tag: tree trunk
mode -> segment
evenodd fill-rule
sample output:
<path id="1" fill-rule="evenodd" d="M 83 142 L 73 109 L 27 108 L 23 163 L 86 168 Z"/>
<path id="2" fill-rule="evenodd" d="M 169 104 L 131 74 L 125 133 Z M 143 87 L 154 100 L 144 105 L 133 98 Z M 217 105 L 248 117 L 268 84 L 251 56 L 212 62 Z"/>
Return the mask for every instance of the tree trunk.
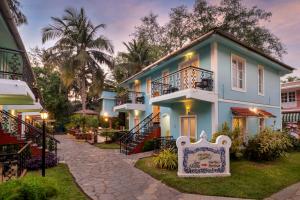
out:
<path id="1" fill-rule="evenodd" d="M 86 110 L 86 106 L 87 96 L 86 85 L 84 77 L 81 81 L 81 96 L 82 106 L 82 110 Z"/>

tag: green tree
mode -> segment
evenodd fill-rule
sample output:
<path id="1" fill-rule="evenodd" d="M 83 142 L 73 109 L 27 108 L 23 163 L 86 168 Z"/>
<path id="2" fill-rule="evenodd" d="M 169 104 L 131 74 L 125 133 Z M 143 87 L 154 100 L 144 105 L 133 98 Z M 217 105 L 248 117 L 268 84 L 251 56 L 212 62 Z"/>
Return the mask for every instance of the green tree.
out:
<path id="1" fill-rule="evenodd" d="M 105 24 L 100 24 L 96 26 L 89 20 L 83 8 L 79 10 L 72 8 L 67 8 L 65 13 L 61 18 L 57 17 L 51 17 L 53 23 L 43 29 L 42 42 L 44 43 L 49 40 L 58 39 L 54 46 L 48 49 L 48 50 L 52 55 L 51 61 L 58 67 L 63 83 L 68 87 L 69 87 L 75 84 L 79 90 L 82 106 L 82 110 L 86 109 L 88 95 L 99 95 L 103 87 L 106 74 L 103 69 L 103 64 L 112 67 L 112 59 L 111 55 L 113 52 L 113 47 L 110 41 L 104 35 L 96 35 L 100 28 L 101 29 L 105 28 Z"/>
<path id="2" fill-rule="evenodd" d="M 70 107 L 71 107 L 70 103 L 68 99 L 68 94 L 67 90 L 61 82 L 60 78 L 60 74 L 56 71 L 54 71 L 46 67 L 33 67 L 37 82 L 37 86 L 43 98 L 45 108 L 49 111 L 51 116 L 56 120 L 57 124 L 57 125 L 64 124 L 65 124 L 68 119 L 67 116 L 69 115 Z"/>
<path id="3" fill-rule="evenodd" d="M 27 19 L 23 12 L 22 12 L 20 8 L 21 6 L 20 2 L 18 1 L 20 0 L 9 0 L 7 1 L 9 6 L 9 7 L 11 11 L 11 13 L 15 22 L 18 26 L 22 24 L 27 24 Z"/>
<path id="4" fill-rule="evenodd" d="M 221 0 L 221 4 L 217 5 L 208 4 L 206 0 L 196 0 L 193 9 L 189 10 L 185 5 L 171 9 L 168 22 L 164 25 L 160 26 L 157 21 L 158 17 L 152 13 L 141 20 L 142 24 L 136 27 L 133 36 L 136 38 L 144 37 L 150 45 L 160 50 L 161 56 L 182 47 L 185 44 L 195 39 L 214 28 L 217 28 L 233 35 L 238 39 L 248 44 L 249 46 L 257 48 L 265 53 L 281 59 L 282 55 L 286 53 L 285 49 L 279 38 L 278 38 L 269 30 L 260 24 L 270 21 L 272 14 L 255 6 L 249 8 L 243 5 L 241 0 Z"/>

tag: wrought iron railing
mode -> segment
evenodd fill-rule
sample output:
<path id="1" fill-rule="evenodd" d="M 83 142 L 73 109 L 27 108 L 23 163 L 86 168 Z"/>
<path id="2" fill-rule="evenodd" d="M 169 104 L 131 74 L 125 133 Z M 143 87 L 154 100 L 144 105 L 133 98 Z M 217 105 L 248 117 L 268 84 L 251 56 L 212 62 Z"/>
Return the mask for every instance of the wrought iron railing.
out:
<path id="1" fill-rule="evenodd" d="M 137 138 L 137 136 L 145 135 L 153 131 L 154 129 L 159 127 L 159 121 L 160 113 L 153 115 L 153 113 L 152 113 L 145 118 L 138 124 L 129 131 L 127 135 L 126 133 L 123 137 L 120 138 L 120 152 L 124 151 L 126 154 L 130 153 L 128 147 L 130 143 L 134 142 Z"/>
<path id="2" fill-rule="evenodd" d="M 20 140 L 21 136 L 19 128 L 20 128 L 23 124 L 25 128 L 24 130 L 25 134 L 25 138 L 23 138 L 27 141 L 31 141 L 36 144 L 37 144 L 38 147 L 42 147 L 42 134 L 43 134 L 42 130 L 12 115 L 8 112 L 3 110 L 0 110 L 0 128 L 6 132 L 18 138 Z M 46 134 L 46 149 L 50 152 L 54 153 L 57 157 L 57 144 L 60 142 L 51 135 L 47 133 Z"/>
<path id="3" fill-rule="evenodd" d="M 211 71 L 196 67 L 191 66 L 179 70 L 157 79 L 151 82 L 151 97 L 155 97 L 187 89 L 193 88 L 203 90 L 212 91 L 213 89 L 213 72 Z"/>
<path id="4" fill-rule="evenodd" d="M 25 52 L 18 50 L 4 48 L 0 47 L 0 79 L 22 80 L 26 82 L 36 97 L 36 98 L 40 99 L 41 96 L 36 86 L 34 75 L 30 65 L 29 64 L 26 60 L 28 60 Z"/>
<path id="5" fill-rule="evenodd" d="M 22 80 L 23 76 L 23 57 L 22 52 L 15 50 L 0 48 L 0 78 L 3 79 Z"/>
<path id="6" fill-rule="evenodd" d="M 116 106 L 117 106 L 129 103 L 132 104 L 144 104 L 145 102 L 145 97 L 144 92 L 142 92 L 128 91 L 124 93 L 117 96 L 116 97 Z"/>
<path id="7" fill-rule="evenodd" d="M 155 138 L 154 141 L 154 151 L 155 153 L 159 153 L 161 151 L 165 149 L 171 149 L 175 151 L 176 152 L 177 152 L 176 139 L 173 138 L 173 136 L 160 136 L 162 137 Z"/>
<path id="8" fill-rule="evenodd" d="M 0 179 L 0 183 L 3 182 L 10 180 L 10 179 L 19 177 L 24 175 L 26 170 L 27 160 L 29 160 L 31 156 L 30 146 L 31 142 L 27 142 L 29 143 L 21 144 L 16 145 L 20 147 L 18 151 L 10 152 L 1 152 L 0 155 L 0 161 L 1 169 L 0 173 L 1 177 Z"/>

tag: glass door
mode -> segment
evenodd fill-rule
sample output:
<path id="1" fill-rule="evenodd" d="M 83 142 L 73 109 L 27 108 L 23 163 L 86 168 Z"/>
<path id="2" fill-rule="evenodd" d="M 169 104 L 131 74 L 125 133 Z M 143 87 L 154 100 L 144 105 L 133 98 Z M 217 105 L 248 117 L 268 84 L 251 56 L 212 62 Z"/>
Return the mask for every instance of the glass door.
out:
<path id="1" fill-rule="evenodd" d="M 197 131 L 196 130 L 196 116 L 182 116 L 180 119 L 181 132 L 181 136 L 185 136 L 189 137 L 192 142 L 195 142 L 196 140 Z"/>

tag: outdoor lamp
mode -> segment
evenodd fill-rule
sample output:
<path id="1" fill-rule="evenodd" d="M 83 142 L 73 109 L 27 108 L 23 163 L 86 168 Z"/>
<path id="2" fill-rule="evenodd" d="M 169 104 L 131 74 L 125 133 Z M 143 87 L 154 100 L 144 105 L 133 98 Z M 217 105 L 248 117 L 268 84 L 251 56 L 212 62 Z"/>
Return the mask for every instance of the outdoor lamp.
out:
<path id="1" fill-rule="evenodd" d="M 40 111 L 40 113 L 41 119 L 44 120 L 48 119 L 48 114 L 47 110 L 43 109 Z"/>
<path id="2" fill-rule="evenodd" d="M 44 109 L 42 109 L 40 113 L 41 118 L 43 121 L 43 127 L 42 131 L 43 129 L 42 140 L 42 176 L 45 177 L 45 170 L 46 166 L 45 164 L 45 160 L 46 152 L 45 154 L 46 148 L 46 134 L 45 121 L 48 117 L 48 112 Z"/>

